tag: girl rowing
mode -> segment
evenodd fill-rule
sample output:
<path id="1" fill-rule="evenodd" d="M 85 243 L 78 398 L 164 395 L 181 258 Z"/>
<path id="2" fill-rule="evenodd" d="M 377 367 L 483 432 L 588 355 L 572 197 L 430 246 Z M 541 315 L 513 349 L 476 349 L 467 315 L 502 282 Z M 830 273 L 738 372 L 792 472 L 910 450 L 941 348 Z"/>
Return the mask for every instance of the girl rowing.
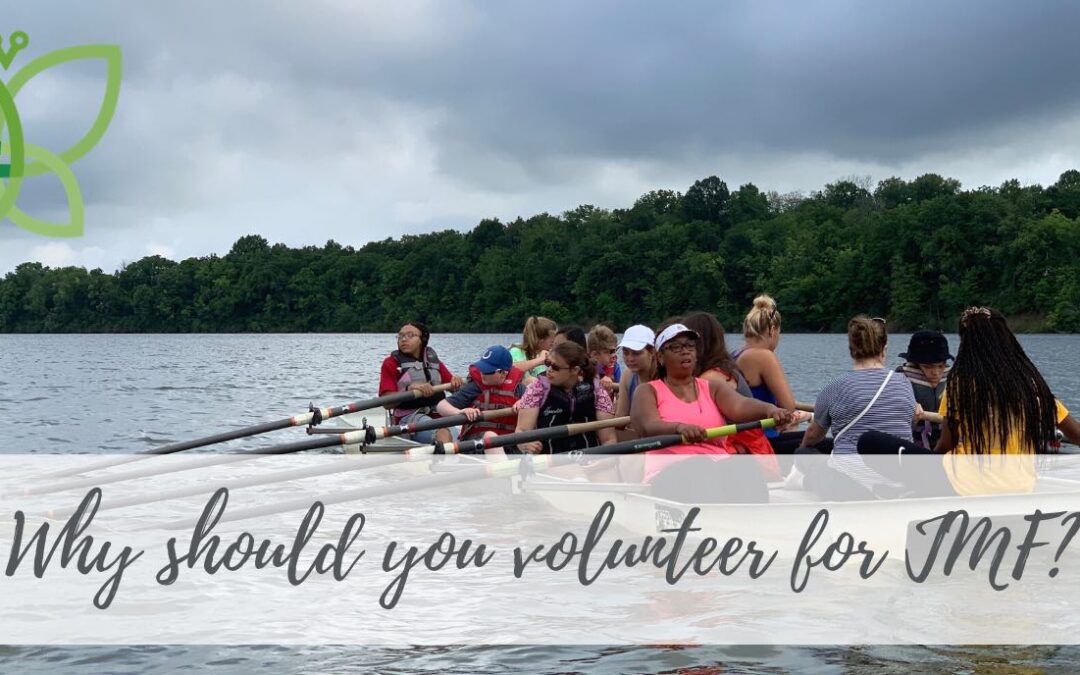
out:
<path id="1" fill-rule="evenodd" d="M 532 380 L 515 407 L 518 411 L 517 432 L 529 431 L 539 428 L 609 419 L 615 416 L 611 398 L 596 377 L 594 368 L 584 348 L 574 342 L 567 341 L 553 347 L 546 364 L 546 376 Z M 561 453 L 616 442 L 614 429 L 606 428 L 598 431 L 563 438 L 523 443 L 518 446 L 519 451 L 531 453 Z"/>
<path id="2" fill-rule="evenodd" d="M 419 391 L 422 397 L 399 405 L 390 412 L 394 424 L 406 424 L 425 421 L 436 417 L 435 408 L 444 397 L 443 393 L 434 391 L 433 386 L 449 382 L 455 391 L 465 383 L 463 379 L 452 374 L 429 345 L 430 333 L 425 325 L 418 320 L 402 325 L 397 335 L 397 348 L 383 361 L 380 374 L 379 395 L 408 390 Z M 450 429 L 420 431 L 406 437 L 421 443 L 452 442 L 453 438 Z"/>

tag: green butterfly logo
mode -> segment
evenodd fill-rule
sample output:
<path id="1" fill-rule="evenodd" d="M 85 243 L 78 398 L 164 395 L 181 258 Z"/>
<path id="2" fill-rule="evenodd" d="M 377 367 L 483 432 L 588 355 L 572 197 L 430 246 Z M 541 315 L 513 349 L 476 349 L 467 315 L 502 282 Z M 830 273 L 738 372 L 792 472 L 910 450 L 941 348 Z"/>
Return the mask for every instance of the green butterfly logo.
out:
<path id="1" fill-rule="evenodd" d="M 103 137 L 114 115 L 118 101 L 121 76 L 121 51 L 118 45 L 83 45 L 54 51 L 35 59 L 18 70 L 6 83 L 0 77 L 0 221 L 7 217 L 20 228 L 40 235 L 54 237 L 78 237 L 84 233 L 84 205 L 79 185 L 70 165 L 88 153 Z M 89 131 L 71 147 L 57 154 L 43 147 L 26 142 L 15 99 L 19 92 L 34 76 L 55 66 L 73 61 L 102 59 L 106 62 L 107 76 L 105 94 L 97 115 Z M 25 178 L 53 173 L 60 180 L 68 202 L 68 223 L 51 222 L 29 215 L 15 204 Z M 0 34 L 0 66 L 7 71 L 18 52 L 30 45 L 26 32 L 16 31 L 11 36 L 6 50 Z"/>

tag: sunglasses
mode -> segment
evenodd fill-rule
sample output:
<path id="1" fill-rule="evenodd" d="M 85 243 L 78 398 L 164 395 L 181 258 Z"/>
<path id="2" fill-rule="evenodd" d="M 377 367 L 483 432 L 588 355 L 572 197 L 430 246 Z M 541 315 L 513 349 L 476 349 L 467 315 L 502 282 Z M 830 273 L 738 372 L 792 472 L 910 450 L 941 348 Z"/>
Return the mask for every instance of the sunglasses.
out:
<path id="1" fill-rule="evenodd" d="M 546 360 L 544 364 L 547 369 L 553 372 L 558 372 L 571 370 L 574 367 L 568 366 L 560 366 L 549 360 Z"/>

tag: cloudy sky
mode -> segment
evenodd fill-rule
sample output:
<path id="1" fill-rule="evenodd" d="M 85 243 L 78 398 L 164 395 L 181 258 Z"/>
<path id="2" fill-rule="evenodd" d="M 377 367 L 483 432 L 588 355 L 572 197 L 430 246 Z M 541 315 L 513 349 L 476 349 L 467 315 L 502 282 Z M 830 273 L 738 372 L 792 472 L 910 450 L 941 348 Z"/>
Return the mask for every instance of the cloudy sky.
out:
<path id="1" fill-rule="evenodd" d="M 556 213 L 587 203 L 608 207 L 627 206 L 650 188 L 684 189 L 697 179 L 715 173 L 734 187 L 750 180 L 764 190 L 811 191 L 844 176 L 913 177 L 930 171 L 957 178 L 968 188 L 1012 178 L 1049 185 L 1067 168 L 1080 168 L 1080 2 L 963 2 L 502 2 L 317 0 L 305 2 L 0 2 L 0 36 L 24 29 L 32 41 L 3 78 L 38 54 L 75 44 L 116 43 L 123 49 L 124 73 L 118 111 L 102 143 L 73 166 L 86 202 L 86 236 L 74 240 L 46 239 L 0 221 L 0 274 L 25 261 L 113 268 L 152 253 L 177 258 L 227 252 L 235 238 L 254 232 L 293 246 L 337 241 L 346 244 L 447 228 L 470 229 L 480 218 Z M 16 98 L 28 141 L 60 152 L 88 130 L 105 88 L 101 63 L 61 67 L 36 77 Z M 29 180 L 18 205 L 35 216 L 64 217 L 63 195 L 54 176 Z"/>

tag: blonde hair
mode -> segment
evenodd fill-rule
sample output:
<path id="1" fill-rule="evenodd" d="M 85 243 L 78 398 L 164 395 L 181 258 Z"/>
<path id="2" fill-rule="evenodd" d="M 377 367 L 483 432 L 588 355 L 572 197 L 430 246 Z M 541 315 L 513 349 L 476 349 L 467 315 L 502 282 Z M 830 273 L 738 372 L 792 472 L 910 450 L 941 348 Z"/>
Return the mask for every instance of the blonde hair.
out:
<path id="1" fill-rule="evenodd" d="M 849 321 L 848 328 L 849 352 L 852 358 L 858 360 L 873 358 L 882 355 L 887 344 L 887 338 L 886 325 L 884 319 L 872 319 L 865 315 L 858 315 Z"/>
<path id="2" fill-rule="evenodd" d="M 602 350 L 613 350 L 617 347 L 618 342 L 614 333 L 610 328 L 601 324 L 598 324 L 591 329 L 587 335 L 587 350 L 590 352 Z"/>
<path id="3" fill-rule="evenodd" d="M 536 316 L 530 316 L 526 322 L 523 331 L 521 344 L 513 345 L 523 350 L 529 360 L 536 357 L 540 351 L 539 345 L 542 341 L 555 335 L 558 328 L 557 324 L 553 321 L 544 317 Z"/>
<path id="4" fill-rule="evenodd" d="M 754 299 L 752 308 L 745 317 L 743 325 L 744 336 L 748 338 L 764 338 L 773 327 L 779 329 L 781 324 L 781 317 L 774 299 L 768 295 L 762 294 Z"/>

